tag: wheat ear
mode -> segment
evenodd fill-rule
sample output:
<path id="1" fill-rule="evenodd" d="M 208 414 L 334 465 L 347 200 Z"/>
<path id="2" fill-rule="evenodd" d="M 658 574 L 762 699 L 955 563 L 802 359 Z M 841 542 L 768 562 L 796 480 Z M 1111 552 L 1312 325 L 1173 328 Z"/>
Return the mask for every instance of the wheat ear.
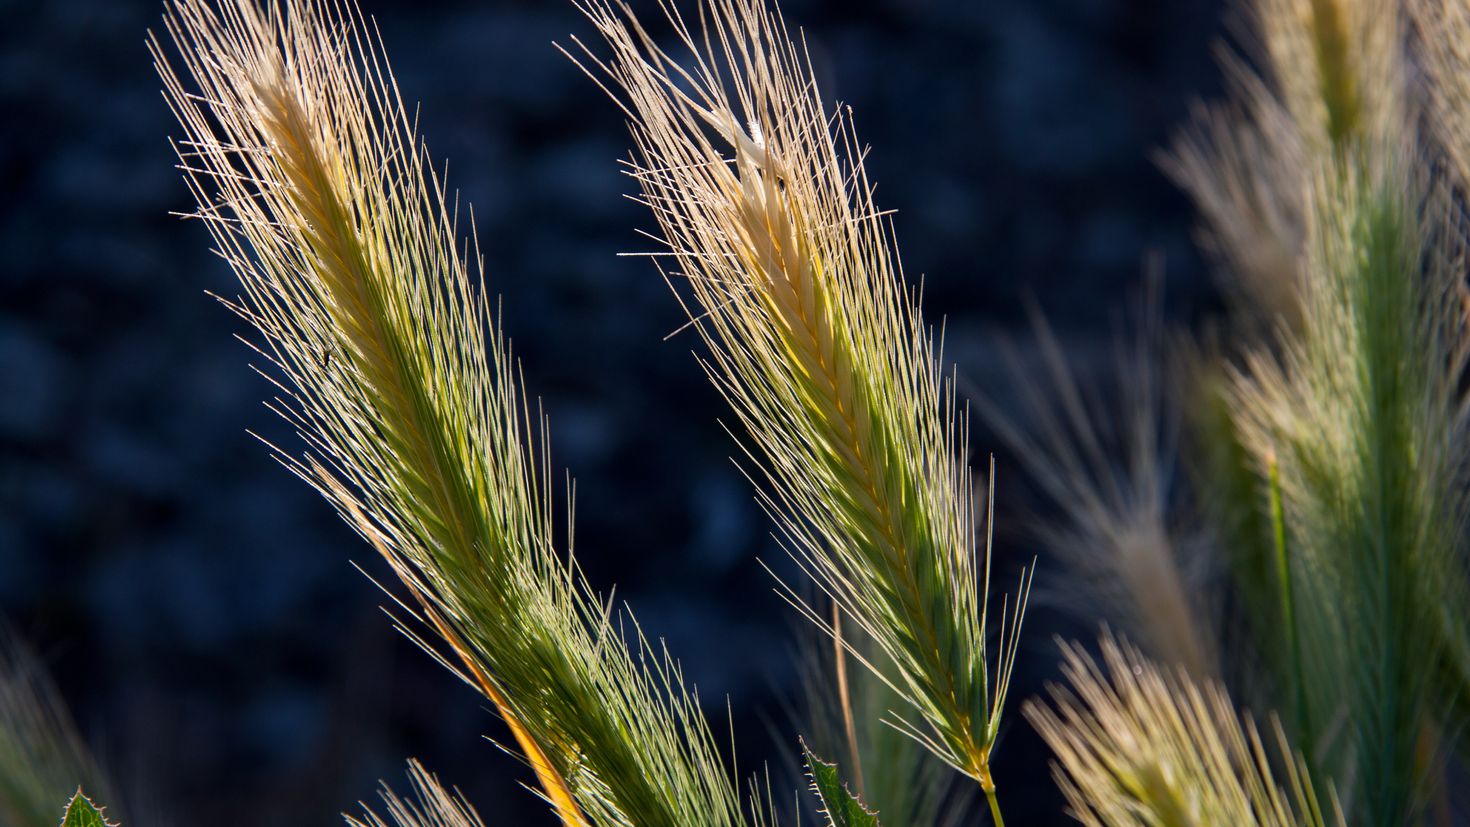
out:
<path id="1" fill-rule="evenodd" d="M 903 282 L 886 217 L 877 210 L 847 113 L 828 109 L 817 88 L 807 59 L 772 6 L 755 0 L 709 0 L 700 6 L 701 33 L 696 34 L 670 2 L 663 7 L 688 60 L 665 53 L 624 8 L 598 0 L 580 4 L 612 50 L 606 61 L 583 49 L 589 74 L 608 81 L 629 118 L 637 153 L 630 170 L 658 221 L 672 277 L 688 282 L 691 319 L 709 346 L 708 374 L 737 413 L 767 484 L 759 494 L 796 559 L 883 655 L 871 663 L 918 712 L 923 723 L 896 722 L 993 795 L 991 765 L 1024 599 L 1017 601 L 993 674 L 988 659 L 984 597 L 989 565 L 979 566 L 964 429 L 916 303 Z M 813 622 L 831 631 L 827 619 L 791 594 Z"/>
<path id="2" fill-rule="evenodd" d="M 455 214 L 419 145 L 372 26 L 347 2 L 257 5 L 249 0 L 175 0 L 165 18 L 192 87 L 176 72 L 155 40 L 153 47 L 168 99 L 186 132 L 178 151 L 202 217 L 244 287 L 244 297 L 227 303 L 261 332 L 282 393 L 272 406 L 292 423 L 314 452 L 305 459 L 276 456 L 321 493 L 384 553 L 420 608 L 414 611 L 452 650 L 439 658 L 489 697 L 510 724 L 554 809 L 565 824 L 726 825 L 744 823 L 738 798 L 719 758 L 702 712 L 668 656 L 635 639 L 644 657 L 634 659 L 611 612 L 554 542 L 544 425 L 530 415 L 517 369 L 494 326 L 489 302 L 471 281 L 469 253 L 459 253 Z"/>

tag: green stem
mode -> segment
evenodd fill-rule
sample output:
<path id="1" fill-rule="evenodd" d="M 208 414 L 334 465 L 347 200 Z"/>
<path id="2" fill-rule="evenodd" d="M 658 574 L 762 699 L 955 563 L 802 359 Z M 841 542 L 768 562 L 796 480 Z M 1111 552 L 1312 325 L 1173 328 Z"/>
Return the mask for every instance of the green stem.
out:
<path id="1" fill-rule="evenodd" d="M 998 802 L 994 786 L 989 786 L 984 789 L 995 827 L 1004 827 L 1005 823 Z"/>
<path id="2" fill-rule="evenodd" d="M 1004 827 L 1005 823 L 998 803 L 995 784 L 989 770 L 989 749 L 988 746 L 979 757 L 972 776 L 976 779 L 986 796 L 991 813 L 994 827 Z"/>
<path id="3" fill-rule="evenodd" d="M 1278 578 L 1281 590 L 1282 614 L 1290 652 L 1293 683 L 1296 696 L 1298 736 L 1303 739 L 1303 746 L 1311 754 L 1315 733 L 1309 732 L 1310 718 L 1305 689 L 1301 647 L 1295 615 L 1289 551 L 1278 465 L 1273 455 L 1268 461 L 1269 502 Z"/>

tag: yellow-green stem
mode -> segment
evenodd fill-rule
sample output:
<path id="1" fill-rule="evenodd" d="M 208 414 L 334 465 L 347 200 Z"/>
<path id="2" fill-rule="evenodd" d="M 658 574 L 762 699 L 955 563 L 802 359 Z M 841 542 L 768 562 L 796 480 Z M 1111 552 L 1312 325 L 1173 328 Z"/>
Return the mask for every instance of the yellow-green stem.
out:
<path id="1" fill-rule="evenodd" d="M 992 786 L 985 790 L 987 800 L 995 827 L 1004 827 L 1005 823 L 998 802 L 997 796 L 994 787 Z"/>
<path id="2" fill-rule="evenodd" d="M 840 606 L 834 601 L 832 607 L 832 630 L 835 665 L 844 730 L 848 743 L 853 775 L 859 797 L 866 797 L 859 744 L 857 736 L 847 673 L 845 645 L 842 631 Z"/>
<path id="3" fill-rule="evenodd" d="M 1268 460 L 1269 503 L 1279 585 L 1281 590 L 1282 612 L 1282 621 L 1285 627 L 1291 659 L 1292 677 L 1296 694 L 1298 737 L 1308 739 L 1307 748 L 1310 756 L 1314 733 L 1310 732 L 1310 718 L 1306 694 L 1300 639 L 1295 617 L 1295 613 L 1288 542 L 1278 463 L 1273 455 Z"/>
<path id="4" fill-rule="evenodd" d="M 986 760 L 981 761 L 975 769 L 975 775 L 986 797 L 995 827 L 1004 827 L 1004 820 L 998 802 L 995 785 L 988 766 L 988 749 L 987 751 Z"/>

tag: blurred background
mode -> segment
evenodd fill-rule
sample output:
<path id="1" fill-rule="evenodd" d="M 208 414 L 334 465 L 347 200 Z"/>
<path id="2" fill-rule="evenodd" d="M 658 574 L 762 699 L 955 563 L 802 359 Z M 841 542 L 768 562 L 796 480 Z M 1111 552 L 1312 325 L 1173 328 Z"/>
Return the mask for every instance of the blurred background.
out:
<path id="1" fill-rule="evenodd" d="M 89 740 L 123 783 L 131 824 L 322 825 L 374 795 L 379 777 L 402 787 L 403 759 L 415 755 L 473 800 L 491 824 L 551 824 L 544 806 L 518 784 L 528 776 L 487 740 L 507 735 L 476 695 L 391 630 L 380 593 L 351 563 L 381 579 L 385 569 L 310 490 L 275 464 L 246 430 L 291 446 L 292 436 L 259 404 L 272 389 L 250 370 L 239 323 L 204 292 L 236 292 L 202 227 L 169 214 L 192 208 L 166 138 L 179 132 L 161 98 L 143 38 L 160 20 L 158 0 L 0 0 L 0 505 L 0 618 L 40 651 Z M 504 297 L 504 325 L 551 420 L 554 463 L 577 478 L 577 551 L 592 583 L 631 605 L 648 634 L 667 639 L 723 732 L 727 696 L 742 772 L 783 761 L 795 747 L 782 699 L 792 694 L 795 618 L 756 559 L 789 572 L 718 423 L 727 411 L 695 364 L 678 307 L 647 259 L 615 257 L 647 246 L 635 231 L 652 224 L 616 165 L 629 146 L 620 113 L 551 44 L 590 32 L 569 3 L 552 0 L 360 0 L 378 20 L 405 99 L 421 101 L 422 135 L 475 215 L 491 292 Z M 1196 325 L 1218 302 L 1191 235 L 1192 210 L 1150 159 L 1200 96 L 1213 98 L 1221 87 L 1211 48 L 1225 33 L 1221 0 L 785 0 L 788 22 L 805 30 L 825 95 L 853 105 L 882 207 L 894 210 L 907 276 L 923 280 L 927 319 L 946 322 L 946 354 L 968 383 L 1007 400 L 995 337 L 1028 338 L 1027 301 L 1041 306 L 1068 350 L 1101 361 L 1118 311 L 1139 287 L 1147 258 L 1163 262 L 1165 315 L 1172 324 Z M 1011 715 L 996 770 L 1015 824 L 1064 823 L 1043 750 L 1020 715 Z M 1043 602 L 1031 613 L 1013 699 L 1036 693 L 1057 661 L 1052 634 L 1090 631 Z M 1031 498 L 1025 478 L 999 455 L 998 584 L 1008 588 L 1033 553 L 1005 522 Z M 998 443 L 977 422 L 971 435 L 979 463 Z"/>

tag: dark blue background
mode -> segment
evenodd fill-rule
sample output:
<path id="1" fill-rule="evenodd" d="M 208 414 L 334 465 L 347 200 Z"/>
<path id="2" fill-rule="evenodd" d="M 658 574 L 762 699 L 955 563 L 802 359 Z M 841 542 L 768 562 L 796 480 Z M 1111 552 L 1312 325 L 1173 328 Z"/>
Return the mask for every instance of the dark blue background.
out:
<path id="1" fill-rule="evenodd" d="M 168 215 L 191 207 L 165 137 L 176 134 L 143 45 L 145 29 L 159 26 L 157 1 L 0 2 L 0 616 L 40 649 L 87 733 L 129 789 L 132 824 L 325 825 L 415 754 L 472 797 L 492 825 L 549 823 L 540 804 L 515 784 L 527 775 L 481 737 L 506 734 L 472 693 L 390 631 L 377 590 L 348 563 L 383 569 L 307 488 L 275 465 L 245 430 L 290 440 L 260 403 L 270 388 L 247 369 L 237 321 L 203 293 L 235 291 L 203 228 Z M 555 463 L 578 479 L 578 553 L 593 583 L 631 603 L 648 633 L 666 637 L 724 730 L 722 698 L 729 695 L 744 770 L 791 750 L 778 699 L 789 689 L 792 616 L 755 558 L 784 566 L 716 420 L 726 412 L 691 358 L 694 336 L 663 340 L 683 319 L 649 262 L 614 255 L 645 246 L 633 230 L 651 225 L 615 164 L 629 145 L 618 112 L 550 43 L 590 31 L 567 3 L 496 0 L 451 4 L 363 0 L 379 19 L 405 99 L 422 101 L 422 134 L 475 212 L 492 291 L 504 297 L 505 327 L 551 417 Z M 970 382 L 1007 397 L 990 337 L 1025 334 L 1024 298 L 1034 296 L 1076 353 L 1094 353 L 1152 251 L 1164 256 L 1170 319 L 1188 324 L 1216 304 L 1191 236 L 1191 210 L 1149 160 L 1198 95 L 1219 90 L 1209 46 L 1222 34 L 1219 0 L 789 0 L 786 17 L 806 30 L 825 92 L 854 106 L 882 207 L 894 209 L 907 273 L 925 277 L 927 318 L 948 321 L 947 352 Z M 1062 822 L 1042 752 L 1019 715 L 1012 716 L 996 770 L 1015 824 Z M 1079 629 L 1045 606 L 1032 613 L 1016 699 L 1032 693 L 1053 668 L 1052 632 Z M 1001 455 L 1002 516 L 1026 498 L 1027 485 Z M 1006 585 L 1032 552 L 1004 536 L 996 565 Z M 998 447 L 977 425 L 977 453 Z"/>

